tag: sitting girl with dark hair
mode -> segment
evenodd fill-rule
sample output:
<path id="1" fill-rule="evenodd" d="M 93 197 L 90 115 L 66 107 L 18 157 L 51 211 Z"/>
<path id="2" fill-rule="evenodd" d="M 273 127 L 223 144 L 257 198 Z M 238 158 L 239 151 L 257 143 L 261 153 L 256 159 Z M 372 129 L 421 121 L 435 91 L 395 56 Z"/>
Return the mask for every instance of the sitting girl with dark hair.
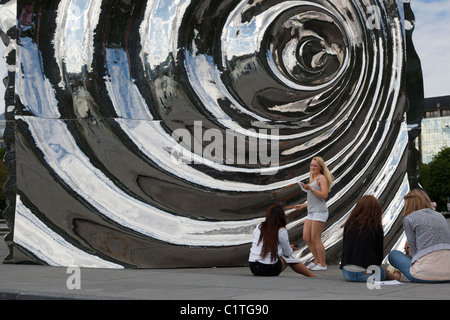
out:
<path id="1" fill-rule="evenodd" d="M 378 200 L 373 195 L 366 195 L 361 197 L 351 212 L 344 226 L 343 243 L 343 248 L 341 266 L 345 280 L 353 282 L 365 282 L 373 273 L 367 271 L 368 267 L 377 268 L 377 272 L 379 276 L 379 281 L 386 280 L 400 280 L 401 275 L 392 273 L 381 266 L 384 256 L 384 235 L 382 223 L 382 208 Z"/>
<path id="2" fill-rule="evenodd" d="M 281 256 L 289 256 L 293 253 L 293 249 L 289 242 L 288 233 L 286 227 L 286 216 L 283 207 L 279 205 L 272 205 L 267 209 L 265 221 L 258 225 L 253 232 L 253 241 L 249 257 L 250 269 L 255 276 L 277 276 L 289 265 L 296 272 L 309 277 L 315 277 L 315 275 L 300 262 L 292 263 L 287 263 Z"/>

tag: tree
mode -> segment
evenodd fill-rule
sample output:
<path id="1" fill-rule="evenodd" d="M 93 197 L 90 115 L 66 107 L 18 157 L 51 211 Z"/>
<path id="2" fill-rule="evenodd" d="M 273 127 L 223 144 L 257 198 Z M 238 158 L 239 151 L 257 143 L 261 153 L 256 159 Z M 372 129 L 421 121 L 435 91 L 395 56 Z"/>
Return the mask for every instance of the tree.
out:
<path id="1" fill-rule="evenodd" d="M 443 147 L 432 159 L 432 160 L 428 165 L 424 164 L 420 164 L 420 174 L 419 181 L 432 200 L 436 202 L 438 211 L 447 211 L 447 199 L 450 195 L 450 147 Z"/>

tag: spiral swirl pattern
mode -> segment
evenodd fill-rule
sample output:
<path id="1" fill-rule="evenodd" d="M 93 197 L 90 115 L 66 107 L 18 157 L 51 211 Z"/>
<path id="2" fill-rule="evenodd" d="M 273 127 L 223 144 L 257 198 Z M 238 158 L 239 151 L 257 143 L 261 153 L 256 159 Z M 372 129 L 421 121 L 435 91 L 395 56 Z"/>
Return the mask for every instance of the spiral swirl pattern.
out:
<path id="1" fill-rule="evenodd" d="M 16 117 L 17 196 L 14 235 L 14 244 L 32 260 L 53 265 L 77 265 L 97 267 L 169 267 L 235 265 L 245 264 L 253 230 L 263 219 L 268 206 L 275 202 L 290 206 L 306 199 L 295 181 L 309 177 L 309 162 L 314 155 L 322 156 L 336 179 L 328 201 L 330 217 L 323 235 L 330 261 L 337 258 L 343 225 L 349 212 L 360 196 L 371 193 L 379 198 L 385 210 L 383 221 L 389 246 L 396 241 L 402 195 L 409 191 L 406 170 L 408 134 L 404 117 L 406 100 L 404 91 L 405 45 L 401 9 L 392 1 L 349 1 L 335 0 L 295 1 L 117 0 L 61 1 L 18 1 L 18 26 L 16 91 L 18 98 Z M 289 218 L 288 230 L 293 241 L 300 241 L 305 213 L 287 211 Z M 296 253 L 305 261 L 311 257 L 303 243 Z"/>

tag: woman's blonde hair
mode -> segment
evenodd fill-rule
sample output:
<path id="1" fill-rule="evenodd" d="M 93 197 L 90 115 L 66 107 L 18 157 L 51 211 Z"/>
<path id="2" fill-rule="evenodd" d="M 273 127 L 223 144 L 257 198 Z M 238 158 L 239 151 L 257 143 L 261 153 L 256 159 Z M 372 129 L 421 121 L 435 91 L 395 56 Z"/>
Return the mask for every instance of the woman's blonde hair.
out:
<path id="1" fill-rule="evenodd" d="M 413 212 L 421 209 L 428 208 L 432 209 L 431 202 L 430 198 L 428 196 L 423 190 L 419 189 L 414 189 L 409 192 L 404 196 L 405 204 L 403 215 L 406 216 Z"/>
<path id="2" fill-rule="evenodd" d="M 312 161 L 313 160 L 317 161 L 321 168 L 321 172 L 325 177 L 327 181 L 328 185 L 328 191 L 330 191 L 333 183 L 334 178 L 331 173 L 328 169 L 324 161 L 321 157 L 317 156 L 315 157 L 313 157 Z M 310 173 L 310 183 L 312 183 L 314 178 L 311 172 Z"/>

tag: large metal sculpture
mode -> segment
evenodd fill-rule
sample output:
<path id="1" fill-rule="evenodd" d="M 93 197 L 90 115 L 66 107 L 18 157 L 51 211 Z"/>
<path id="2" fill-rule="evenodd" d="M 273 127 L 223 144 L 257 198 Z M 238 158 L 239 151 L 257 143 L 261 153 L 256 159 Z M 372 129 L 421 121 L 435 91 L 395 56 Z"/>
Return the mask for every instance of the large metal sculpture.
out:
<path id="1" fill-rule="evenodd" d="M 275 202 L 290 206 L 306 199 L 296 182 L 308 178 L 310 159 L 316 155 L 323 156 L 336 179 L 328 201 L 330 217 L 323 235 L 329 262 L 339 262 L 343 223 L 356 202 L 363 194 L 372 194 L 379 198 L 385 211 L 383 219 L 387 250 L 398 244 L 401 227 L 402 196 L 409 190 L 406 70 L 408 33 L 402 1 L 361 1 L 325 0 L 310 1 L 196 0 L 88 0 L 32 1 L 18 0 L 16 27 L 8 33 L 16 45 L 14 95 L 9 92 L 7 137 L 9 147 L 6 161 L 10 169 L 8 188 L 9 207 L 5 215 L 12 232 L 6 238 L 11 253 L 5 261 L 13 263 L 30 262 L 61 266 L 77 265 L 85 267 L 128 268 L 231 266 L 246 264 L 253 229 L 263 218 L 267 207 Z M 290 237 L 301 246 L 296 253 L 304 262 L 311 257 L 301 239 L 305 212 L 288 211 Z"/>

